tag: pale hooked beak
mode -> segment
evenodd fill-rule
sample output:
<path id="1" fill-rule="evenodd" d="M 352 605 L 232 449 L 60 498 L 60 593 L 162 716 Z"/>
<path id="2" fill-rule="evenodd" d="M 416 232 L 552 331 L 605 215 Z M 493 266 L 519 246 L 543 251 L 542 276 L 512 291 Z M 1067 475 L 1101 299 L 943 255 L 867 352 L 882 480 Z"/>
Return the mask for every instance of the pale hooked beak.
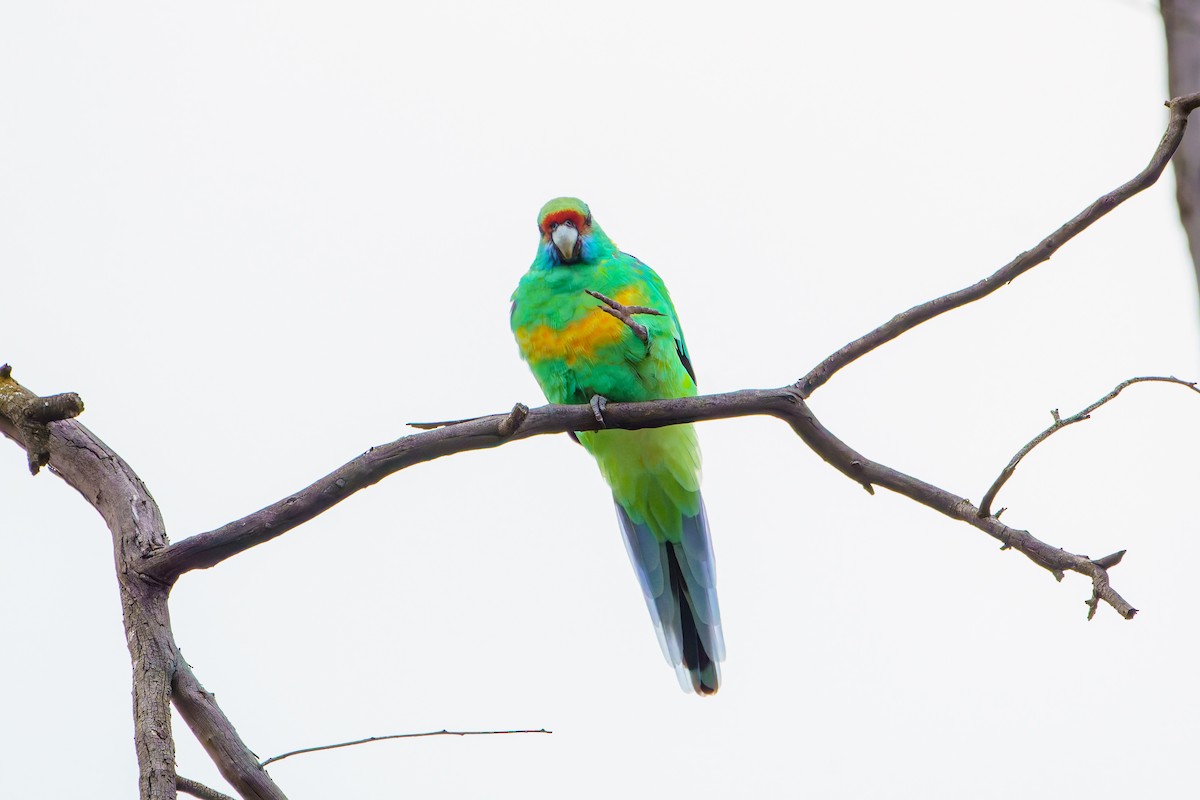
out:
<path id="1" fill-rule="evenodd" d="M 569 261 L 573 259 L 578 243 L 579 234 L 575 227 L 568 223 L 562 223 L 553 232 L 551 237 L 554 244 L 560 255 L 564 261 Z"/>

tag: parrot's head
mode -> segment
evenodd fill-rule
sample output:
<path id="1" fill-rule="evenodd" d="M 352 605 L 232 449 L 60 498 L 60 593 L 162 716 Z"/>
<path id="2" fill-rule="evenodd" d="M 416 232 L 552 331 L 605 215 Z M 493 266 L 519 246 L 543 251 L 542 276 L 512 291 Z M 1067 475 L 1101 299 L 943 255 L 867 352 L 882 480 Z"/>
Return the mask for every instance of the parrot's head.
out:
<path id="1" fill-rule="evenodd" d="M 550 266 L 568 265 L 593 262 L 614 248 L 611 242 L 593 219 L 590 209 L 582 200 L 570 197 L 560 197 L 549 201 L 541 209 L 538 216 L 538 226 L 541 239 L 539 258 Z"/>

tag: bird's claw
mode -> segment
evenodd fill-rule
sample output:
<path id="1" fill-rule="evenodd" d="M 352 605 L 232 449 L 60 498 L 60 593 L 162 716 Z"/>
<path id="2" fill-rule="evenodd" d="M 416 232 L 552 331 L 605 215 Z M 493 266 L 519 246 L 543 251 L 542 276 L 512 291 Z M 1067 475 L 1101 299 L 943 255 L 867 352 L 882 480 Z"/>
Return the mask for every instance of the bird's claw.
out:
<path id="1" fill-rule="evenodd" d="M 606 428 L 607 425 L 603 415 L 604 410 L 608 402 L 606 398 L 597 394 L 591 397 L 590 404 L 593 414 L 595 418 L 602 428 Z"/>
<path id="2" fill-rule="evenodd" d="M 648 332 L 645 326 L 633 319 L 634 314 L 645 314 L 657 316 L 664 316 L 663 312 L 644 306 L 626 306 L 615 300 L 601 293 L 586 288 L 584 292 L 602 302 L 600 310 L 621 321 L 629 327 L 644 344 L 648 344 Z"/>

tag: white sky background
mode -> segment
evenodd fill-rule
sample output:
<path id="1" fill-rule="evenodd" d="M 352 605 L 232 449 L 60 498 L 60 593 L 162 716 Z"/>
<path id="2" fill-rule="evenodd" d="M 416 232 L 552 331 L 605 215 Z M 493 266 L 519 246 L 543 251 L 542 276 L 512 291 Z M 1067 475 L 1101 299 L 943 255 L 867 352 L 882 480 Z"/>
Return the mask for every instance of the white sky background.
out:
<path id="1" fill-rule="evenodd" d="M 894 313 L 987 275 L 1143 166 L 1164 129 L 1166 85 L 1160 23 L 1150 4 L 1111 0 L 997 3 L 591 4 L 5 3 L 0 14 L 0 356 L 32 390 L 82 394 L 87 425 L 131 463 L 162 505 L 173 541 L 220 525 L 294 492 L 362 451 L 407 433 L 405 421 L 474 416 L 542 400 L 508 333 L 508 296 L 535 253 L 537 208 L 560 193 L 583 197 L 614 240 L 658 270 L 672 289 L 704 391 L 782 385 Z M 371 735 L 448 728 L 550 727 L 554 736 L 398 741 L 292 758 L 270 769 L 291 798 L 721 796 L 726 797 L 1098 798 L 1176 796 L 1194 786 L 1197 712 L 1195 452 L 1200 442 L 1200 398 L 1176 386 L 1143 385 L 1035 451 L 1001 495 L 1006 522 L 1093 557 L 1129 547 L 1113 583 L 1143 613 L 1128 623 L 1107 608 L 1085 623 L 1086 580 L 1062 582 L 971 528 L 882 490 L 868 497 L 769 418 L 704 423 L 701 432 L 728 650 L 721 693 L 709 702 L 681 693 L 661 656 L 597 469 L 564 435 L 412 467 L 275 541 L 179 582 L 171 602 L 182 651 L 258 755 Z M 811 401 L 824 423 L 862 453 L 977 501 L 1012 453 L 1050 422 L 1049 408 L 1072 413 L 1134 374 L 1200 375 L 1196 291 L 1167 178 L 994 297 L 921 327 L 842 372 Z M 108 534 L 96 513 L 51 474 L 29 479 L 21 451 L 0 442 L 2 797 L 130 798 L 136 790 L 129 675 Z M 229 790 L 177 718 L 180 773 Z"/>

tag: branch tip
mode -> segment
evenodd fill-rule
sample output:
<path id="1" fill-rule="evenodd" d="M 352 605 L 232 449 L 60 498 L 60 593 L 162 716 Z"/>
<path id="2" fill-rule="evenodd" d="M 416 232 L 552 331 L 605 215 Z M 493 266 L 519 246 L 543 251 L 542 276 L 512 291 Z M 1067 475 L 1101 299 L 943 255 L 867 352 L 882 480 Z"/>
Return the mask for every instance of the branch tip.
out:
<path id="1" fill-rule="evenodd" d="M 979 508 L 979 517 L 989 517 L 991 505 L 1000 490 L 1013 475 L 1018 464 L 1038 445 L 1055 432 L 1070 425 L 1092 419 L 1091 414 L 1099 408 L 1115 398 L 1126 388 L 1136 383 L 1151 382 L 1173 383 L 1181 385 L 1199 393 L 1194 382 L 1187 382 L 1171 376 L 1141 376 L 1128 379 L 1122 382 L 1106 395 L 1075 414 L 1062 419 L 1057 408 L 1051 410 L 1054 423 L 1021 448 L 1005 467 L 985 494 Z"/>
<path id="2" fill-rule="evenodd" d="M 1127 551 L 1122 550 L 1098 559 L 1091 560 L 1091 562 L 1102 569 L 1108 570 L 1120 564 Z"/>
<path id="3" fill-rule="evenodd" d="M 473 417 L 460 419 L 429 422 L 412 422 L 404 423 L 409 427 L 416 428 L 420 430 L 433 430 L 439 428 L 451 426 L 467 422 L 476 421 L 485 417 Z"/>

